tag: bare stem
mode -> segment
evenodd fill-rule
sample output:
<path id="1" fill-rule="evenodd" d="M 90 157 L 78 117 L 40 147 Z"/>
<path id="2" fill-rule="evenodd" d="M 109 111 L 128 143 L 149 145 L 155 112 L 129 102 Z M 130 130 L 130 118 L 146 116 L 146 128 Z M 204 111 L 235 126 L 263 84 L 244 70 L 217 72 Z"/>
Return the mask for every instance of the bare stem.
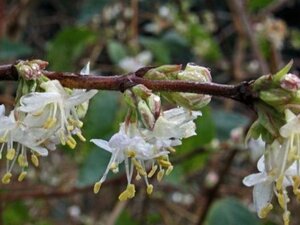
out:
<path id="1" fill-rule="evenodd" d="M 229 85 L 213 83 L 207 83 L 173 80 L 150 80 L 142 77 L 150 68 L 145 67 L 133 73 L 123 75 L 107 76 L 97 76 L 91 75 L 87 76 L 83 76 L 79 74 L 67 72 L 43 71 L 41 72 L 50 79 L 55 79 L 60 81 L 63 86 L 71 88 L 89 89 L 108 90 L 120 91 L 122 92 L 129 88 L 139 84 L 143 84 L 148 88 L 154 91 L 181 92 L 205 94 L 233 99 L 249 105 L 251 105 L 255 98 L 250 86 L 251 82 L 242 82 L 236 85 Z M 18 72 L 12 64 L 0 66 L 0 80 L 18 80 Z"/>

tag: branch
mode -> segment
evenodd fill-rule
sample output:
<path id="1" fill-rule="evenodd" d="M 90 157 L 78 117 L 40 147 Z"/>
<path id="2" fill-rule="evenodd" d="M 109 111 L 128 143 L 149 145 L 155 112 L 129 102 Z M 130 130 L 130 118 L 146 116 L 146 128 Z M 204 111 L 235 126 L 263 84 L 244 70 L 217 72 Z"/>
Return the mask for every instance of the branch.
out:
<path id="1" fill-rule="evenodd" d="M 236 85 L 229 85 L 213 83 L 207 83 L 173 80 L 150 80 L 142 77 L 146 72 L 153 67 L 144 67 L 135 72 L 123 75 L 107 76 L 96 76 L 92 75 L 84 76 L 76 73 L 48 71 L 45 70 L 41 72 L 50 79 L 55 79 L 60 81 L 63 86 L 71 88 L 107 90 L 120 91 L 122 92 L 129 88 L 139 84 L 143 84 L 148 88 L 154 91 L 179 92 L 197 93 L 223 97 L 230 98 L 248 105 L 252 105 L 252 103 L 256 98 L 251 89 L 251 82 L 242 82 Z M 0 66 L 0 80 L 18 80 L 18 73 L 13 64 Z"/>

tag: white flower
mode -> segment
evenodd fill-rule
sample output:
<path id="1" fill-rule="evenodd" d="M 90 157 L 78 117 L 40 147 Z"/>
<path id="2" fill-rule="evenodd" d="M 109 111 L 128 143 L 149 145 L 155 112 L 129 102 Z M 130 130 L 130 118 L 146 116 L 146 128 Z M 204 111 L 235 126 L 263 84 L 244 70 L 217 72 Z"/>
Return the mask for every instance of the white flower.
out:
<path id="1" fill-rule="evenodd" d="M 19 182 L 23 180 L 27 174 L 26 169 L 28 167 L 27 152 L 31 152 L 31 160 L 34 165 L 38 167 L 38 156 L 46 156 L 48 153 L 47 149 L 43 147 L 38 143 L 38 139 L 43 135 L 43 131 L 36 129 L 27 129 L 20 121 L 16 121 L 15 116 L 16 111 L 12 111 L 9 116 L 5 116 L 5 109 L 3 105 L 0 105 L 0 125 L 1 123 L 0 132 L 0 160 L 2 157 L 3 152 L 6 152 L 7 166 L 6 172 L 2 178 L 2 183 L 6 184 L 10 182 L 12 175 L 12 170 L 16 162 L 18 163 L 22 170 L 18 178 Z"/>
<path id="2" fill-rule="evenodd" d="M 293 179 L 297 172 L 295 163 L 293 164 L 288 163 L 288 158 L 287 143 L 280 144 L 276 139 L 271 145 L 267 145 L 267 148 L 264 156 L 262 156 L 258 162 L 257 166 L 259 173 L 252 174 L 244 178 L 243 183 L 247 186 L 254 186 L 253 193 L 253 198 L 256 210 L 260 218 L 266 217 L 268 213 L 272 210 L 273 206 L 271 202 L 274 193 L 277 197 L 278 201 L 280 205 L 284 211 L 283 216 L 284 223 L 287 224 L 289 223 L 289 217 L 290 213 L 287 208 L 287 204 L 289 200 L 288 194 L 286 188 L 293 185 L 294 183 Z"/>
<path id="3" fill-rule="evenodd" d="M 73 148 L 76 146 L 76 142 L 72 135 L 75 134 L 83 141 L 86 139 L 82 136 L 80 128 L 81 128 L 83 124 L 80 120 L 79 116 L 77 112 L 77 107 L 81 104 L 87 101 L 94 96 L 97 92 L 96 90 L 84 91 L 76 91 L 69 93 L 65 90 L 57 80 L 53 80 L 45 82 L 40 85 L 46 92 L 36 92 L 23 96 L 20 100 L 21 105 L 18 110 L 27 114 L 27 115 L 23 122 L 29 127 L 40 127 L 46 129 L 45 135 L 41 143 L 52 137 L 53 135 L 57 137 L 62 144 L 66 144 Z"/>
<path id="4" fill-rule="evenodd" d="M 158 148 L 176 146 L 181 144 L 181 139 L 190 137 L 197 134 L 195 133 L 196 126 L 193 120 L 200 116 L 202 112 L 190 111 L 181 107 L 177 107 L 179 108 L 174 108 L 163 112 L 158 118 L 155 123 L 153 130 L 143 130 L 142 132 L 146 139 L 151 143 L 156 143 Z"/>
<path id="5" fill-rule="evenodd" d="M 94 189 L 95 194 L 100 190 L 101 185 L 106 179 L 109 170 L 112 170 L 114 172 L 118 172 L 118 168 L 120 163 L 125 162 L 125 169 L 128 183 L 127 188 L 119 197 L 120 200 L 125 200 L 134 197 L 135 190 L 134 186 L 131 182 L 134 170 L 132 169 L 136 169 L 138 178 L 143 177 L 147 185 L 147 192 L 151 194 L 153 187 L 148 181 L 148 177 L 153 176 L 157 169 L 157 165 L 155 165 L 155 160 L 160 161 L 158 162 L 168 164 L 168 161 L 164 158 L 170 152 L 166 151 L 163 151 L 154 147 L 152 144 L 146 142 L 143 137 L 139 135 L 139 132 L 133 123 L 127 126 L 123 122 L 120 126 L 119 132 L 112 136 L 110 140 L 106 141 L 101 139 L 92 139 L 91 141 L 101 148 L 111 153 L 111 157 L 107 167 L 103 175 L 99 181 L 95 184 Z M 152 162 L 152 169 L 147 175 L 145 163 L 148 161 Z"/>

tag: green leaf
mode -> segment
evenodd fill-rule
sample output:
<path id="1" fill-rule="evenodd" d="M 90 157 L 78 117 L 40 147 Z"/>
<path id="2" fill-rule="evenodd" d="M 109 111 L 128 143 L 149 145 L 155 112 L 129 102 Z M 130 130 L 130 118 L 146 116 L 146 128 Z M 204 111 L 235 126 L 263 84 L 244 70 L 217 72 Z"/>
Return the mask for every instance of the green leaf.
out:
<path id="1" fill-rule="evenodd" d="M 242 127 L 247 125 L 249 121 L 249 119 L 245 116 L 239 113 L 233 112 L 228 112 L 220 109 L 218 110 L 213 112 L 213 120 L 216 126 L 217 133 L 217 137 L 222 140 L 225 140 L 229 138 L 231 130 L 237 127 Z"/>
<path id="2" fill-rule="evenodd" d="M 97 37 L 96 33 L 86 28 L 82 27 L 69 27 L 64 29 L 56 35 L 53 41 L 49 45 L 48 53 L 47 58 L 53 70 L 63 70 L 65 71 L 72 70 L 74 64 L 83 52 L 87 46 L 95 42 Z"/>
<path id="3" fill-rule="evenodd" d="M 140 42 L 147 50 L 151 51 L 154 56 L 154 57 L 159 64 L 166 64 L 171 63 L 171 56 L 170 51 L 168 45 L 165 41 L 159 39 L 146 37 L 142 37 L 140 38 Z"/>
<path id="4" fill-rule="evenodd" d="M 122 122 L 116 120 L 117 115 L 118 111 L 119 101 L 119 93 L 101 91 L 91 100 L 89 109 L 84 122 L 84 128 L 83 133 L 87 140 L 94 138 L 109 139 L 114 131 L 115 124 Z M 81 167 L 79 172 L 78 185 L 83 186 L 91 184 L 98 180 L 104 171 L 106 167 L 109 160 L 110 154 L 96 146 L 96 145 L 90 142 L 85 142 L 87 143 L 82 144 L 80 148 L 81 153 L 86 154 L 85 159 Z"/>
<path id="5" fill-rule="evenodd" d="M 4 225 L 17 225 L 24 224 L 24 222 L 29 220 L 29 214 L 28 210 L 26 206 L 23 202 L 18 201 L 16 202 L 8 203 L 4 209 L 3 214 L 3 219 Z"/>
<path id="6" fill-rule="evenodd" d="M 4 60 L 16 58 L 24 56 L 27 56 L 32 53 L 32 49 L 27 45 L 23 43 L 15 42 L 11 41 L 7 39 L 1 39 L 0 42 L 0 60 Z"/>
<path id="7" fill-rule="evenodd" d="M 111 60 L 114 64 L 118 64 L 118 62 L 127 56 L 127 51 L 124 45 L 119 42 L 115 41 L 112 41 L 108 42 L 108 54 Z"/>
<path id="8" fill-rule="evenodd" d="M 280 82 L 280 80 L 281 80 L 283 76 L 287 74 L 291 68 L 293 64 L 293 60 L 289 60 L 291 61 L 279 71 L 273 76 L 273 77 L 274 82 Z"/>
<path id="9" fill-rule="evenodd" d="M 242 204 L 239 201 L 232 198 L 225 198 L 214 203 L 210 209 L 207 218 L 205 222 L 205 225 L 261 225 L 261 224 L 258 218 L 252 213 Z"/>

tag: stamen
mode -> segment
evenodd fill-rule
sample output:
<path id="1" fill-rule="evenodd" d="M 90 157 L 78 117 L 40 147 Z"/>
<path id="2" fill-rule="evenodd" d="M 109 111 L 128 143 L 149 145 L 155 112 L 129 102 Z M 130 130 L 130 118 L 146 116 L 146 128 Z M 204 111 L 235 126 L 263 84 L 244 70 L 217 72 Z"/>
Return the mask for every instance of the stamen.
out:
<path id="1" fill-rule="evenodd" d="M 86 138 L 83 136 L 81 132 L 77 132 L 76 134 L 81 141 L 84 142 L 86 141 Z"/>
<path id="2" fill-rule="evenodd" d="M 157 180 L 160 182 L 162 179 L 164 175 L 165 171 L 164 169 L 160 169 L 160 170 L 157 175 Z"/>
<path id="3" fill-rule="evenodd" d="M 18 178 L 19 183 L 20 182 L 23 181 L 27 174 L 27 173 L 28 172 L 24 171 L 22 172 L 21 172 Z"/>
<path id="4" fill-rule="evenodd" d="M 153 191 L 153 186 L 154 185 L 150 184 L 148 185 L 147 186 L 147 190 L 146 190 L 148 195 L 151 195 Z"/>
<path id="5" fill-rule="evenodd" d="M 6 156 L 7 160 L 13 160 L 15 156 L 16 151 L 15 150 L 14 148 L 11 148 L 7 150 L 7 152 Z"/>
<path id="6" fill-rule="evenodd" d="M 34 154 L 31 155 L 31 160 L 34 166 L 37 167 L 39 166 L 39 161 L 38 157 Z"/>
<path id="7" fill-rule="evenodd" d="M 96 195 L 99 191 L 101 187 L 102 183 L 99 181 L 95 183 L 93 190 Z"/>
<path id="8" fill-rule="evenodd" d="M 259 217 L 262 218 L 266 218 L 269 213 L 273 208 L 273 205 L 270 203 L 268 203 L 264 208 L 263 207 L 259 213 Z"/>
<path id="9" fill-rule="evenodd" d="M 2 178 L 2 183 L 5 184 L 9 184 L 11 180 L 12 174 L 9 172 L 5 173 L 5 174 Z"/>
<path id="10" fill-rule="evenodd" d="M 22 155 L 22 154 L 18 156 L 18 163 L 20 167 L 27 167 L 28 165 L 28 163 L 24 155 Z"/>
<path id="11" fill-rule="evenodd" d="M 166 171 L 166 175 L 168 175 L 172 172 L 174 167 L 172 165 L 168 167 Z"/>
<path id="12" fill-rule="evenodd" d="M 158 168 L 158 166 L 156 165 L 152 165 L 152 167 L 149 173 L 148 174 L 148 178 L 150 178 L 154 175 Z"/>

